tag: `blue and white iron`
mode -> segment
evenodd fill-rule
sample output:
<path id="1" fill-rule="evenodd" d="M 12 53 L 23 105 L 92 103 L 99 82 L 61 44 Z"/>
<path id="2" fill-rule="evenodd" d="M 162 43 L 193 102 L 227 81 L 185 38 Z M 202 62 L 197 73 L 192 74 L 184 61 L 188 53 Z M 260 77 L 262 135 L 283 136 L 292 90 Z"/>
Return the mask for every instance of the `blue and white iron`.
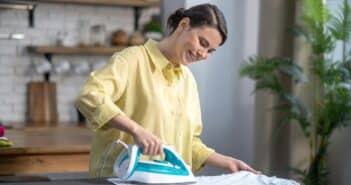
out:
<path id="1" fill-rule="evenodd" d="M 190 169 L 177 153 L 171 148 L 169 146 L 163 145 L 163 150 L 166 158 L 162 161 L 158 160 L 150 161 L 145 161 L 139 160 L 142 152 L 140 147 L 135 144 L 128 146 L 124 143 L 120 141 L 117 143 L 121 143 L 125 147 L 117 158 L 114 164 L 113 171 L 114 169 L 114 174 L 122 180 L 127 181 L 144 183 L 151 184 L 186 183 L 195 183 L 196 181 Z"/>

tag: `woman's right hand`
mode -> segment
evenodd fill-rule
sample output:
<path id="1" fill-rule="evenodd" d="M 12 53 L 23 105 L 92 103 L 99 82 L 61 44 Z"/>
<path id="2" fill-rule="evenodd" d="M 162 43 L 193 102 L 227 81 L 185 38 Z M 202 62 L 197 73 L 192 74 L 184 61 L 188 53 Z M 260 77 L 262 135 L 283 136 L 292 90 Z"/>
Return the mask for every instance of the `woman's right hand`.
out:
<path id="1" fill-rule="evenodd" d="M 163 150 L 161 140 L 150 132 L 145 129 L 137 123 L 134 121 L 125 116 L 117 116 L 113 118 L 112 118 L 109 123 L 111 127 L 113 127 L 126 132 L 132 135 L 137 145 L 141 147 L 144 155 L 159 155 L 161 154 Z"/>
<path id="2" fill-rule="evenodd" d="M 141 127 L 140 127 L 133 133 L 134 141 L 135 141 L 137 145 L 141 147 L 144 155 L 160 155 L 162 152 L 163 151 L 162 144 L 161 140 L 150 132 L 145 129 Z"/>

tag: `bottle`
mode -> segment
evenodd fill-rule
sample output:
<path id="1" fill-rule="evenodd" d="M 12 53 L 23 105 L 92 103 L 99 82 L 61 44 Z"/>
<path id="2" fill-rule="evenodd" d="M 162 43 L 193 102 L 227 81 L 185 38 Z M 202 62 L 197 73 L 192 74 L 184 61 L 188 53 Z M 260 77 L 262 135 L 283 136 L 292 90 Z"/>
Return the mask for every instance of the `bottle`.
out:
<path id="1" fill-rule="evenodd" d="M 85 19 L 80 19 L 79 21 L 78 19 L 77 30 L 77 38 L 78 46 L 82 47 L 86 46 L 90 44 L 89 41 L 89 21 Z"/>
<path id="2" fill-rule="evenodd" d="M 104 46 L 106 43 L 106 29 L 105 25 L 99 24 L 91 27 L 90 32 L 90 41 L 92 45 L 97 46 Z"/>

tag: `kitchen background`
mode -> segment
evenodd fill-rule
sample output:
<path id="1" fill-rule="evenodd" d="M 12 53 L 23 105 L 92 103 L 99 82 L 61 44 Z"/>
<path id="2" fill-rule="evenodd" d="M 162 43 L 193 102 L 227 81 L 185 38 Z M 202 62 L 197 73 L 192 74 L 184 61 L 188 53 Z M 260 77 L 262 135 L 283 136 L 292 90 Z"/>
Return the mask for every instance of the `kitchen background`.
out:
<path id="1" fill-rule="evenodd" d="M 35 8 L 34 15 L 34 27 L 29 27 L 28 12 L 24 10 L 4 9 L 0 9 L 0 33 L 23 33 L 26 37 L 21 40 L 0 40 L 0 98 L 0 119 L 4 124 L 19 123 L 24 123 L 26 119 L 26 101 L 26 86 L 29 81 L 44 81 L 44 75 L 37 73 L 34 64 L 39 70 L 44 70 L 46 60 L 43 55 L 32 53 L 27 50 L 28 45 L 43 45 L 52 46 L 56 45 L 58 39 L 62 39 L 64 44 L 68 46 L 75 45 L 80 41 L 89 42 L 90 38 L 89 33 L 93 25 L 102 25 L 106 30 L 106 45 L 110 44 L 109 39 L 112 32 L 121 29 L 130 34 L 134 33 L 134 23 L 133 8 L 129 7 L 85 5 L 56 3 L 55 4 L 41 3 Z M 53 55 L 52 62 L 56 64 L 68 62 L 71 66 L 70 70 L 60 74 L 55 73 L 52 68 L 51 81 L 56 82 L 57 90 L 57 102 L 58 118 L 59 122 L 77 122 L 77 113 L 73 105 L 74 100 L 80 87 L 84 82 L 87 77 L 89 71 L 102 65 L 109 59 L 110 55 L 101 56 L 97 55 Z M 159 8 L 147 8 L 141 12 L 140 26 L 151 20 L 152 15 L 160 13 Z"/>
<path id="2" fill-rule="evenodd" d="M 279 164 L 293 164 L 292 160 L 299 157 L 302 150 L 287 151 L 283 149 L 295 145 L 289 134 L 285 137 L 281 136 L 282 148 L 274 148 L 275 139 L 272 135 L 275 131 L 270 123 L 272 119 L 268 112 L 272 97 L 266 94 L 260 94 L 256 96 L 252 95 L 253 82 L 246 79 L 238 79 L 238 69 L 241 62 L 248 57 L 256 54 L 279 55 L 285 44 L 284 39 L 286 18 L 282 14 L 293 11 L 291 5 L 293 1 L 266 0 L 164 0 L 159 8 L 147 8 L 142 11 L 140 25 L 149 22 L 153 14 L 160 14 L 163 21 L 176 7 L 188 7 L 200 3 L 210 3 L 218 5 L 223 11 L 228 22 L 229 38 L 225 45 L 206 61 L 190 66 L 198 83 L 202 108 L 204 127 L 202 138 L 210 146 L 214 147 L 218 151 L 241 159 L 268 174 L 282 176 L 288 176 L 287 167 Z M 23 10 L 0 9 L 0 33 L 24 33 L 25 38 L 21 40 L 0 40 L 0 120 L 9 126 L 20 127 L 27 122 L 27 83 L 31 81 L 44 81 L 44 75 L 36 73 L 35 66 L 42 70 L 46 60 L 43 55 L 32 53 L 27 50 L 28 45 L 55 45 L 58 38 L 65 38 L 64 43 L 70 45 L 79 41 L 85 35 L 80 35 L 83 26 L 89 28 L 95 24 L 105 25 L 107 36 L 118 29 L 123 29 L 130 34 L 134 31 L 133 18 L 133 9 L 124 7 L 65 4 L 56 4 L 41 3 L 36 8 L 34 16 L 34 27 L 28 27 L 28 12 Z M 57 107 L 59 124 L 76 122 L 78 118 L 73 103 L 79 89 L 88 75 L 86 63 L 90 70 L 106 62 L 110 56 L 78 55 L 53 55 L 53 64 L 69 62 L 71 66 L 69 71 L 61 74 L 51 73 L 51 80 L 57 84 Z M 332 169 L 332 184 L 349 184 L 351 165 L 349 158 L 351 152 L 347 143 L 350 139 L 350 127 L 334 136 L 330 156 L 330 162 Z M 217 169 L 206 169 L 202 174 L 217 174 L 222 172 Z M 327 0 L 329 7 L 336 7 L 337 0 Z M 273 156 L 282 156 L 277 159 Z"/>

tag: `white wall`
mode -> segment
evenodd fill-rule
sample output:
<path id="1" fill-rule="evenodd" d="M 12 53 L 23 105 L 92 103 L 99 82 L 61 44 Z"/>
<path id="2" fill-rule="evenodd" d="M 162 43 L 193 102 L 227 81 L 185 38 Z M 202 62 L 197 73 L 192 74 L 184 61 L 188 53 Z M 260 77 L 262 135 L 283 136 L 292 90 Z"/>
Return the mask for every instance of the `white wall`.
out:
<path id="1" fill-rule="evenodd" d="M 230 0 L 186 0 L 184 6 L 189 7 L 201 3 L 209 3 L 217 5 L 224 13 L 227 21 L 228 31 L 228 39 L 225 44 L 214 53 L 207 61 L 203 61 L 189 66 L 193 72 L 198 84 L 201 103 L 204 128 L 202 135 L 203 141 L 208 145 L 214 148 L 219 152 L 238 158 L 252 164 L 254 156 L 254 96 L 250 95 L 253 89 L 253 82 L 246 79 L 238 79 L 239 66 L 247 56 L 257 53 L 258 8 L 259 0 L 234 1 Z M 224 172 L 218 169 L 207 168 L 201 174 L 218 174 Z M 171 0 L 166 1 L 164 3 L 171 2 Z"/>

